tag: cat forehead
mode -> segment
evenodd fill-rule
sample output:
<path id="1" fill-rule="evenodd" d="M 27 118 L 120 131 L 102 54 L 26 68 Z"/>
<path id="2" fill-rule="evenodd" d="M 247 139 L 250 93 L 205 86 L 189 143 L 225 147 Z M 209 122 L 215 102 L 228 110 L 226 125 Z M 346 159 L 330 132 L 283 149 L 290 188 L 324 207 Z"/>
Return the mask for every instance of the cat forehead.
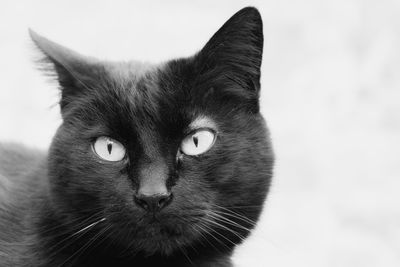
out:
<path id="1" fill-rule="evenodd" d="M 142 77 L 146 74 L 151 72 L 158 68 L 154 65 L 149 63 L 143 62 L 133 61 L 129 61 L 127 62 L 110 62 L 106 64 L 106 68 L 108 71 L 111 77 L 122 82 Z"/>

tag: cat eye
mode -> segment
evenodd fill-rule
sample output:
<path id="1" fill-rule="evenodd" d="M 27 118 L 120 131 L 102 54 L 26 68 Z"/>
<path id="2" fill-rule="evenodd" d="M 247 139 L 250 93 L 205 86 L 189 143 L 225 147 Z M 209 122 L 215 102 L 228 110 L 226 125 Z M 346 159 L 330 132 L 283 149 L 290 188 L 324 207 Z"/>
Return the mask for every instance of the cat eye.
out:
<path id="1" fill-rule="evenodd" d="M 201 129 L 185 137 L 181 144 L 181 151 L 185 154 L 191 156 L 199 155 L 204 153 L 208 151 L 213 145 L 215 141 L 215 136 L 216 136 L 214 132 L 208 129 Z"/>
<path id="2" fill-rule="evenodd" d="M 125 157 L 126 151 L 123 145 L 119 142 L 109 137 L 101 136 L 103 137 L 98 137 L 93 144 L 93 149 L 96 154 L 101 158 L 107 161 L 120 161 Z"/>

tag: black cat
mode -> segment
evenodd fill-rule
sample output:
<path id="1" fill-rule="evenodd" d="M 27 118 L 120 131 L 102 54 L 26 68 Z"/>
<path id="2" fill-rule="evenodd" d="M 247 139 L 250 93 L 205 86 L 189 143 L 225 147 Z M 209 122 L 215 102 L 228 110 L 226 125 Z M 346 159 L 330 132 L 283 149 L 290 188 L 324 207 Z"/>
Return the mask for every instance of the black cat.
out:
<path id="1" fill-rule="evenodd" d="M 0 266 L 231 266 L 230 256 L 235 246 L 247 236 L 259 217 L 270 183 L 273 165 L 273 154 L 264 120 L 259 111 L 260 77 L 263 44 L 262 21 L 259 13 L 255 8 L 249 7 L 241 10 L 225 23 L 200 52 L 191 57 L 174 60 L 158 65 L 148 65 L 136 63 L 105 62 L 83 56 L 48 40 L 31 31 L 32 39 L 45 56 L 44 66 L 52 68 L 61 88 L 60 104 L 63 122 L 56 134 L 47 154 L 14 145 L 0 145 Z"/>

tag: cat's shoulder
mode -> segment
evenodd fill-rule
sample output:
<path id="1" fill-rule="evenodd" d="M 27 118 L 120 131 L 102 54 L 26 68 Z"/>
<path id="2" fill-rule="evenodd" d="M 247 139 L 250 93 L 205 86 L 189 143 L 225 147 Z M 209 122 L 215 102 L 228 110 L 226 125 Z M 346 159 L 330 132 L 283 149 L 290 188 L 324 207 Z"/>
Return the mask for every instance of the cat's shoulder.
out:
<path id="1" fill-rule="evenodd" d="M 9 199 L 10 194 L 14 194 L 16 190 L 21 189 L 21 185 L 30 181 L 26 181 L 30 176 L 40 168 L 41 163 L 45 161 L 46 155 L 44 151 L 28 148 L 22 145 L 13 143 L 0 143 L 0 201 Z"/>
<path id="2" fill-rule="evenodd" d="M 44 160 L 46 153 L 37 149 L 33 149 L 19 144 L 13 143 L 0 143 L 0 173 L 6 174 L 9 173 L 12 175 L 17 175 L 30 170 L 40 162 Z"/>
<path id="3" fill-rule="evenodd" d="M 46 170 L 45 166 L 46 158 L 46 152 L 28 148 L 22 145 L 11 143 L 0 143 L 0 230 L 0 262 L 0 266 L 25 266 L 21 261 L 22 255 L 26 255 L 26 246 L 34 236 L 29 232 L 30 224 L 34 217 L 35 209 L 40 203 L 40 193 L 46 184 Z"/>

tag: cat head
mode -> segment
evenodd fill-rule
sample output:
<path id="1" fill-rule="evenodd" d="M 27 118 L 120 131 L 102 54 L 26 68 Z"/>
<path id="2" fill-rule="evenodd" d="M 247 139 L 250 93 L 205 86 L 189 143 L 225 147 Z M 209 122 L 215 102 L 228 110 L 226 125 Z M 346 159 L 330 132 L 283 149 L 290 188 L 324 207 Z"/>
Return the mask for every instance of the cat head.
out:
<path id="1" fill-rule="evenodd" d="M 265 123 L 259 111 L 260 73 L 263 45 L 262 21 L 259 12 L 254 8 L 244 8 L 234 15 L 214 34 L 201 51 L 191 57 L 173 60 L 157 65 L 149 65 L 135 62 L 106 62 L 83 56 L 57 44 L 31 31 L 32 39 L 45 56 L 45 66 L 50 67 L 57 78 L 61 91 L 60 107 L 63 121 L 53 140 L 48 159 L 52 206 L 56 209 L 57 214 L 70 223 L 87 220 L 87 224 L 96 222 L 94 229 L 106 237 L 112 235 L 116 245 L 129 251 L 151 254 L 174 254 L 181 247 L 212 246 L 223 251 L 230 250 L 246 236 L 259 216 L 270 183 L 273 161 L 273 155 Z"/>

